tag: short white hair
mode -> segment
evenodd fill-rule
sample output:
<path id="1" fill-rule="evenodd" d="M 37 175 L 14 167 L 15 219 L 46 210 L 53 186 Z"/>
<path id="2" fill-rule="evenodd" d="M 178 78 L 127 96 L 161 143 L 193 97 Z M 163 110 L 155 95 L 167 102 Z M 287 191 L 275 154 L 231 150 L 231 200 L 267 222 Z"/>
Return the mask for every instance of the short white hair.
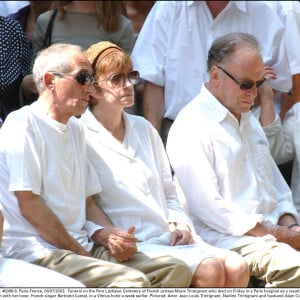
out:
<path id="1" fill-rule="evenodd" d="M 44 91 L 45 87 L 43 81 L 43 77 L 45 73 L 50 71 L 63 72 L 69 72 L 74 67 L 73 62 L 70 58 L 70 53 L 77 53 L 85 55 L 81 47 L 77 45 L 57 43 L 50 46 L 40 51 L 37 56 L 34 62 L 33 69 L 33 79 L 37 88 L 38 92 Z"/>

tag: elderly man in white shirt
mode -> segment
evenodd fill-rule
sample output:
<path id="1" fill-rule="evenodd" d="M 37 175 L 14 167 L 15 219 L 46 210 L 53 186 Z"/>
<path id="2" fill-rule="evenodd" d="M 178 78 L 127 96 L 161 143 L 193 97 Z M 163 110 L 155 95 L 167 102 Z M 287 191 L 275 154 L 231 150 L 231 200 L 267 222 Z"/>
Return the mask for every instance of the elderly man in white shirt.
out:
<path id="1" fill-rule="evenodd" d="M 273 67 L 277 74 L 277 79 L 272 82 L 272 86 L 276 91 L 288 92 L 292 86 L 290 73 L 283 43 L 284 27 L 279 17 L 269 3 L 261 1 L 157 1 L 148 15 L 135 44 L 132 54 L 135 69 L 139 71 L 145 81 L 143 103 L 144 110 L 143 114 L 161 133 L 162 138 L 165 142 L 170 123 L 174 120 L 181 109 L 199 93 L 202 83 L 208 79 L 208 74 L 206 68 L 206 55 L 213 40 L 217 37 L 229 32 L 239 31 L 253 34 L 264 46 L 262 50 L 262 56 L 265 64 Z"/>
<path id="2" fill-rule="evenodd" d="M 259 90 L 269 87 L 264 78 L 264 66 L 257 41 L 254 36 L 243 33 L 232 33 L 216 39 L 209 51 L 207 64 L 210 75 L 209 81 L 203 84 L 199 95 L 193 100 L 179 113 L 170 130 L 167 145 L 167 151 L 173 169 L 186 198 L 185 206 L 192 217 L 197 232 L 207 242 L 219 247 L 235 250 L 247 260 L 251 275 L 265 282 L 267 287 L 295 287 L 300 285 L 300 252 L 300 237 L 297 212 L 292 199 L 291 192 L 279 171 L 270 153 L 267 139 L 259 123 L 250 111 Z"/>

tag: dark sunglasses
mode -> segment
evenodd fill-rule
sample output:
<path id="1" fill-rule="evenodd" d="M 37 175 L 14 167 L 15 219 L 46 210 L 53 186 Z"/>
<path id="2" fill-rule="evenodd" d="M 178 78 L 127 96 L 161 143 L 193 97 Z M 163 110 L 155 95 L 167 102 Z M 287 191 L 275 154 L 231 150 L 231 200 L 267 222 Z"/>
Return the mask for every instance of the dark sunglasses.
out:
<path id="1" fill-rule="evenodd" d="M 139 72 L 137 71 L 131 71 L 130 73 L 126 74 L 122 73 L 113 75 L 110 77 L 97 81 L 99 82 L 106 81 L 110 82 L 111 86 L 114 87 L 118 87 L 116 88 L 123 87 L 125 84 L 125 80 L 128 79 L 131 84 L 134 85 L 138 84 L 140 78 L 139 76 Z M 98 82 L 93 82 L 96 83 Z"/>
<path id="2" fill-rule="evenodd" d="M 62 77 L 69 76 L 70 76 L 74 78 L 80 85 L 85 85 L 94 83 L 94 79 L 93 75 L 91 75 L 86 72 L 81 72 L 77 74 L 68 74 L 60 72 L 54 72 L 50 71 L 50 73 L 55 74 L 53 75 Z"/>
<path id="3" fill-rule="evenodd" d="M 229 77 L 236 83 L 238 84 L 241 90 L 247 90 L 251 89 L 255 84 L 257 88 L 262 85 L 265 81 L 267 79 L 263 78 L 257 82 L 249 81 L 240 81 L 238 80 L 225 70 L 221 67 L 217 65 L 216 66 L 220 69 Z"/>

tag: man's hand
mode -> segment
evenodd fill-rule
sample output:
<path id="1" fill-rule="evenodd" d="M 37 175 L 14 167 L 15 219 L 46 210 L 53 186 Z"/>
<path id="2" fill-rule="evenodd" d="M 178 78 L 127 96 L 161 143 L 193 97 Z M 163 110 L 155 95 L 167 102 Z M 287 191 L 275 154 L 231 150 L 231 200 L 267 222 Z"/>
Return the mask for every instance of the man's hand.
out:
<path id="1" fill-rule="evenodd" d="M 186 245 L 191 244 L 193 243 L 193 239 L 192 235 L 190 231 L 190 228 L 186 225 L 179 224 L 175 223 L 170 223 L 171 238 L 170 243 L 171 246 L 182 245 Z"/>
<path id="2" fill-rule="evenodd" d="M 109 227 L 98 230 L 92 235 L 92 239 L 94 243 L 103 245 L 110 250 L 112 254 L 117 260 L 117 261 L 122 262 L 128 260 L 134 256 L 137 252 L 137 248 L 136 244 L 137 240 L 133 234 L 135 230 L 135 226 L 131 226 L 126 233 L 124 229 Z"/>
<path id="3" fill-rule="evenodd" d="M 298 227 L 300 226 L 291 228 L 291 229 L 286 226 L 276 226 L 272 228 L 270 233 L 275 237 L 278 242 L 282 242 L 288 244 L 295 249 L 295 250 L 300 251 L 300 228 Z"/>
<path id="4" fill-rule="evenodd" d="M 276 79 L 276 74 L 273 69 L 272 67 L 266 66 L 264 68 L 264 77 L 266 80 L 258 89 L 257 97 L 256 98 L 254 102 L 254 106 L 263 105 L 267 103 L 269 103 L 273 105 L 274 92 L 271 87 L 269 81 L 272 79 Z"/>

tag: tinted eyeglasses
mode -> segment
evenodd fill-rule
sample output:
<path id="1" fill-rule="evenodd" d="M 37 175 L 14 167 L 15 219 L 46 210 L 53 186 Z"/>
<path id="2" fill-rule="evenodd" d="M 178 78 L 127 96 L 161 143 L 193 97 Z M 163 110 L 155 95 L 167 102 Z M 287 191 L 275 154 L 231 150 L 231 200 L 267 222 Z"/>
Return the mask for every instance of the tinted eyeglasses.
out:
<path id="1" fill-rule="evenodd" d="M 220 69 L 229 77 L 236 83 L 238 84 L 241 90 L 246 90 L 251 89 L 254 85 L 255 84 L 257 88 L 262 85 L 265 81 L 267 79 L 263 78 L 257 82 L 249 81 L 240 81 L 238 80 L 225 70 L 221 67 L 217 65 L 218 68 Z"/>
<path id="2" fill-rule="evenodd" d="M 131 71 L 130 73 L 126 74 L 122 73 L 113 75 L 112 76 L 105 79 L 94 82 L 95 83 L 104 81 L 108 81 L 111 85 L 113 87 L 119 88 L 124 86 L 125 84 L 125 80 L 128 79 L 131 84 L 134 85 L 138 84 L 139 80 L 139 72 L 137 71 Z"/>
<path id="3" fill-rule="evenodd" d="M 81 85 L 85 85 L 94 83 L 94 79 L 93 75 L 91 75 L 86 72 L 80 72 L 77 74 L 68 74 L 60 72 L 49 72 L 57 76 L 63 77 L 67 76 L 71 76 L 72 77 Z"/>

